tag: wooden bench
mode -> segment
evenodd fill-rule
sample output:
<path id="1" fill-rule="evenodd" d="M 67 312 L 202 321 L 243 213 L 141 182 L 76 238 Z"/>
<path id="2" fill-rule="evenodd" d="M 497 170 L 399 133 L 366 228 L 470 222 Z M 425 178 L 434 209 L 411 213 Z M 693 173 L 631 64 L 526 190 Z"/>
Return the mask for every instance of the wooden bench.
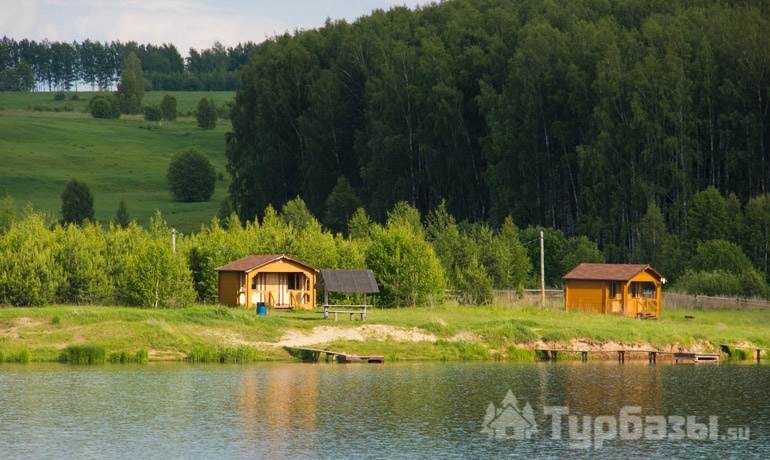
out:
<path id="1" fill-rule="evenodd" d="M 329 319 L 329 314 L 333 314 L 334 321 L 337 321 L 340 313 L 349 315 L 349 320 L 353 321 L 354 315 L 359 315 L 361 321 L 366 321 L 367 310 L 371 305 L 323 305 L 323 319 Z"/>

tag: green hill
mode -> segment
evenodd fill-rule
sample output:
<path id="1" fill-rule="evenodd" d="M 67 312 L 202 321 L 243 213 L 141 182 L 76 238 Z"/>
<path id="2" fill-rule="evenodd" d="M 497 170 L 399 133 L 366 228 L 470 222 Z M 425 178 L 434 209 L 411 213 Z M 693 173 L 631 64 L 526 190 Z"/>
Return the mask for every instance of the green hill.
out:
<path id="1" fill-rule="evenodd" d="M 73 177 L 86 182 L 94 195 L 96 218 L 105 222 L 113 217 L 121 199 L 125 199 L 132 218 L 144 223 L 155 209 L 160 209 L 171 225 L 183 231 L 193 230 L 216 214 L 221 201 L 226 197 L 229 177 L 225 169 L 225 134 L 229 129 L 229 122 L 219 119 L 217 128 L 209 131 L 198 129 L 194 117 L 184 116 L 173 123 L 164 122 L 160 127 L 137 116 L 124 116 L 117 120 L 96 120 L 85 112 L 91 93 L 79 93 L 80 100 L 53 101 L 53 93 L 28 93 L 0 92 L 0 195 L 11 194 L 19 207 L 29 204 L 58 216 L 60 205 L 60 195 L 66 182 Z M 165 176 L 168 163 L 173 153 L 190 148 L 198 150 L 210 158 L 218 173 L 216 191 L 211 201 L 203 203 L 180 203 L 172 201 L 166 186 Z M 179 113 L 185 114 L 193 111 L 200 98 L 204 96 L 214 99 L 219 106 L 235 96 L 230 92 L 148 92 L 143 102 L 147 104 L 158 103 L 165 93 L 176 95 Z"/>

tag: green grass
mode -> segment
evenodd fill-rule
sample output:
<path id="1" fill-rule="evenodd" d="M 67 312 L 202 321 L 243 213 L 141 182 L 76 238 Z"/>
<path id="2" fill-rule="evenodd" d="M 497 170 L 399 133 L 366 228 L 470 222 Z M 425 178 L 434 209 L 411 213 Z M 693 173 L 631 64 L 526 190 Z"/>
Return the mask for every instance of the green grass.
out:
<path id="1" fill-rule="evenodd" d="M 229 129 L 229 122 L 220 119 L 215 130 L 200 130 L 192 117 L 184 117 L 175 122 L 164 123 L 159 127 L 145 121 L 139 116 L 125 116 L 117 120 L 98 120 L 83 112 L 89 95 L 81 93 L 81 101 L 54 101 L 51 93 L 0 93 L 0 145 L 0 196 L 7 194 L 13 196 L 19 209 L 29 203 L 58 217 L 60 206 L 60 195 L 68 179 L 76 178 L 88 184 L 94 196 L 96 219 L 104 222 L 113 218 L 121 199 L 125 199 L 130 216 L 145 224 L 155 209 L 160 209 L 170 224 L 185 232 L 194 230 L 214 216 L 227 193 L 229 178 L 225 168 L 225 134 Z M 167 188 L 165 177 L 169 160 L 174 153 L 187 149 L 196 149 L 207 156 L 221 176 L 216 185 L 216 192 L 208 203 L 179 203 L 172 200 Z M 190 111 L 204 93 L 175 92 L 180 111 Z M 53 108 L 66 104 L 74 104 L 75 112 L 38 112 L 25 109 L 36 104 L 47 104 Z M 144 103 L 158 102 L 166 92 L 147 92 Z M 210 93 L 218 102 L 233 99 L 233 92 Z"/>
<path id="2" fill-rule="evenodd" d="M 686 348 L 694 345 L 719 351 L 719 345 L 770 347 L 770 310 L 665 311 L 659 321 L 643 321 L 621 317 L 516 307 L 480 307 L 447 306 L 430 308 L 374 309 L 365 324 L 392 326 L 400 333 L 417 332 L 434 336 L 430 341 L 411 341 L 390 336 L 357 341 L 333 337 L 314 346 L 357 354 L 382 354 L 389 360 L 488 360 L 531 361 L 536 358 L 529 347 L 533 341 L 544 339 L 566 342 L 579 339 L 600 343 L 611 341 L 632 345 L 647 344 L 662 347 L 676 345 Z M 81 347 L 103 351 L 98 361 L 121 362 L 139 362 L 161 360 L 200 362 L 244 362 L 293 359 L 285 349 L 272 345 L 290 331 L 306 333 L 319 326 L 354 328 L 362 324 L 357 321 L 324 321 L 317 312 L 272 312 L 266 317 L 258 317 L 250 310 L 211 306 L 196 306 L 182 309 L 160 310 L 105 306 L 53 306 L 40 308 L 0 308 L 0 362 L 54 361 L 81 362 L 80 355 L 91 356 Z"/>

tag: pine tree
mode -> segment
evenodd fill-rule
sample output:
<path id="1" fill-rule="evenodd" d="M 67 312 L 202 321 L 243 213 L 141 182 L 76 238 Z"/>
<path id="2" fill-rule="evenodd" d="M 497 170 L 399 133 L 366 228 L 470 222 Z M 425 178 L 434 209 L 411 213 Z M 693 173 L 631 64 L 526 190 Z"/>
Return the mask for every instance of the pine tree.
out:
<path id="1" fill-rule="evenodd" d="M 130 222 L 130 217 L 127 210 L 127 206 L 125 200 L 121 199 L 119 203 L 119 206 L 116 213 L 115 219 L 115 223 L 123 228 L 127 228 Z"/>
<path id="2" fill-rule="evenodd" d="M 82 224 L 86 219 L 93 220 L 94 214 L 93 201 L 93 197 L 90 190 L 86 184 L 75 179 L 70 179 L 61 195 L 62 204 L 61 209 L 63 223 L 67 223 Z"/>

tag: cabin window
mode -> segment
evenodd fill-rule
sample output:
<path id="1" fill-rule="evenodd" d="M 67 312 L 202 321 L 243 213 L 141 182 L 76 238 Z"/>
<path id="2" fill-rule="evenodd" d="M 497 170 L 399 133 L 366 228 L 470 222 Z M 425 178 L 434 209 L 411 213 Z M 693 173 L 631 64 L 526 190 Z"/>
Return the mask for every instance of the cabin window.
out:
<path id="1" fill-rule="evenodd" d="M 302 290 L 302 285 L 301 279 L 302 273 L 289 273 L 287 282 L 288 284 L 288 289 L 293 290 Z"/>
<path id="2" fill-rule="evenodd" d="M 257 290 L 257 276 L 254 276 L 252 279 L 251 285 L 251 289 L 255 290 L 256 288 Z"/>
<path id="3" fill-rule="evenodd" d="M 622 292 L 622 283 L 615 281 L 611 281 L 610 284 L 609 296 L 612 298 L 620 297 Z"/>

